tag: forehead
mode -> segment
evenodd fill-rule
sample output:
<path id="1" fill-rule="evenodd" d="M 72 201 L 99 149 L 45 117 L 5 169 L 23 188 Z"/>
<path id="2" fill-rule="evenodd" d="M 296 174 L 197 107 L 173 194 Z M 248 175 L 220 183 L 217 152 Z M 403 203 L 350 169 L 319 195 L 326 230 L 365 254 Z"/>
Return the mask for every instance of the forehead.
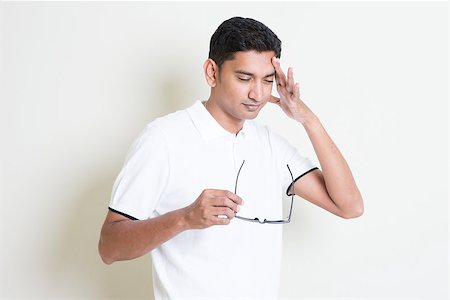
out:
<path id="1" fill-rule="evenodd" d="M 223 63 L 223 68 L 230 72 L 241 71 L 245 71 L 253 74 L 256 76 L 266 76 L 266 75 L 274 72 L 274 68 L 272 64 L 271 60 L 275 55 L 274 51 L 266 51 L 262 52 L 252 51 L 239 51 L 234 54 L 234 60 L 228 60 Z"/>

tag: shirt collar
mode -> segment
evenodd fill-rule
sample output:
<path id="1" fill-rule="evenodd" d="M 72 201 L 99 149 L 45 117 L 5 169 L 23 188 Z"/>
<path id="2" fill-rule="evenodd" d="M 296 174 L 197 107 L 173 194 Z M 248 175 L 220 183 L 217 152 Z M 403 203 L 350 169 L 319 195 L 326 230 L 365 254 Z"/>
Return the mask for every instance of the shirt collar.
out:
<path id="1" fill-rule="evenodd" d="M 236 136 L 232 133 L 223 128 L 209 112 L 200 100 L 197 100 L 192 106 L 186 109 L 192 120 L 195 126 L 202 136 L 204 138 L 209 140 L 210 139 L 227 136 Z M 239 133 L 245 135 L 248 130 L 248 121 L 245 119 L 243 127 Z"/>

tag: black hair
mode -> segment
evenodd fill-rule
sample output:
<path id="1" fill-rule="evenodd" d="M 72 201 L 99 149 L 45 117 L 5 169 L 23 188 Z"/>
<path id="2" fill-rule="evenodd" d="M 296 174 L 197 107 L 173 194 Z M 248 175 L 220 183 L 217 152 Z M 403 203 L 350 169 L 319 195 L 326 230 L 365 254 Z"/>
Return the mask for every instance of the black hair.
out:
<path id="1" fill-rule="evenodd" d="M 233 17 L 223 22 L 216 30 L 212 36 L 210 41 L 209 58 L 215 62 L 220 70 L 221 65 L 227 60 L 231 60 L 234 59 L 234 53 L 240 51 L 249 51 L 254 50 L 258 52 L 269 51 L 274 51 L 277 58 L 280 58 L 281 54 L 281 41 L 274 32 L 262 23 L 251 18 Z"/>

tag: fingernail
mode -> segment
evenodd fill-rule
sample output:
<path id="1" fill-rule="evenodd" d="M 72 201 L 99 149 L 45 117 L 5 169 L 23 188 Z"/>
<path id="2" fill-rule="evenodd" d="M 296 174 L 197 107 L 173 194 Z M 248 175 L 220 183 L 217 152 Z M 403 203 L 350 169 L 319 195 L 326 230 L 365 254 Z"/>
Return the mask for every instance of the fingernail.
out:
<path id="1" fill-rule="evenodd" d="M 244 201 L 243 199 L 241 205 L 244 205 Z"/>
<path id="2" fill-rule="evenodd" d="M 237 206 L 237 212 L 241 211 L 240 210 L 240 206 Z"/>

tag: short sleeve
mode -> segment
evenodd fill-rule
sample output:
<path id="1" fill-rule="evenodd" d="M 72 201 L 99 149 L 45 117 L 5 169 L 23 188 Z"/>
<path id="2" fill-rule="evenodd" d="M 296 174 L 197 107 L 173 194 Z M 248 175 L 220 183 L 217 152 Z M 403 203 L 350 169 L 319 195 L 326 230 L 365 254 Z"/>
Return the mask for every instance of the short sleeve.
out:
<path id="1" fill-rule="evenodd" d="M 271 141 L 274 144 L 272 145 L 276 150 L 276 154 L 278 158 L 280 166 L 282 166 L 281 172 L 282 176 L 282 185 L 285 190 L 287 195 L 290 196 L 293 195 L 290 193 L 291 185 L 303 176 L 312 171 L 318 169 L 318 167 L 312 163 L 310 159 L 301 155 L 299 151 L 293 146 L 283 137 L 272 131 L 270 131 Z M 289 169 L 292 173 L 292 178 L 289 171 Z"/>
<path id="2" fill-rule="evenodd" d="M 166 140 L 162 132 L 155 126 L 150 123 L 137 138 L 129 149 L 125 162 L 114 184 L 110 202 L 109 209 L 132 219 L 147 219 L 151 217 L 167 184 L 170 171 L 169 166 L 169 153 Z"/>

